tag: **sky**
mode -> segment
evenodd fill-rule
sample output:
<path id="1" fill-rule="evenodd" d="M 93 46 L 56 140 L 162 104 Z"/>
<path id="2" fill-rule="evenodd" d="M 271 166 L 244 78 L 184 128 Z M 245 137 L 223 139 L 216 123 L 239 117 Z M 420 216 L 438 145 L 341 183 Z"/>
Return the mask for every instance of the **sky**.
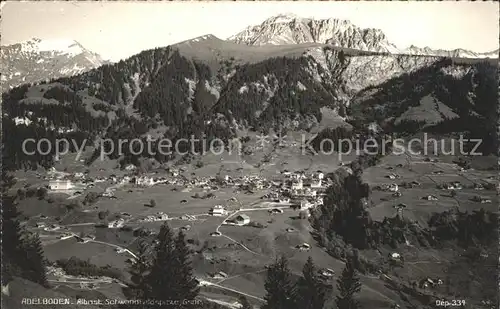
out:
<path id="1" fill-rule="evenodd" d="M 165 46 L 207 34 L 212 34 L 223 39 L 239 32 L 248 26 L 259 24 L 269 17 L 284 13 L 292 13 L 303 17 L 348 19 L 354 24 L 363 28 L 377 28 L 382 30 L 391 42 L 400 48 L 406 48 L 413 44 L 420 47 L 428 46 L 435 49 L 449 49 L 462 48 L 478 52 L 486 52 L 498 49 L 499 41 L 499 9 L 498 2 L 485 2 L 451 1 L 399 2 L 374 1 L 366 2 L 294 1 L 238 2 L 228 1 L 195 2 L 191 1 L 165 2 L 154 1 L 134 2 L 111 2 L 107 1 L 87 2 L 40 1 L 2 3 L 1 35 L 1 45 L 7 45 L 27 40 L 36 37 L 42 39 L 74 39 L 88 49 L 98 53 L 106 59 L 116 61 L 130 56 L 146 49 Z"/>

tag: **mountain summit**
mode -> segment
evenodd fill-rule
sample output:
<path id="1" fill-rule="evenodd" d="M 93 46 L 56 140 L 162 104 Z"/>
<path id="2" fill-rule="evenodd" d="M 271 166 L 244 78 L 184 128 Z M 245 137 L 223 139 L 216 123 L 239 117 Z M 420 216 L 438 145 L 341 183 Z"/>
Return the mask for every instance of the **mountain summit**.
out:
<path id="1" fill-rule="evenodd" d="M 365 51 L 399 54 L 456 57 L 469 58 L 498 58 L 498 50 L 486 53 L 477 53 L 470 51 L 461 49 L 449 50 L 434 50 L 428 47 L 422 48 L 412 46 L 406 49 L 400 49 L 390 42 L 384 33 L 379 29 L 369 28 L 363 29 L 351 23 L 350 21 L 331 18 L 329 19 L 316 19 L 299 17 L 293 14 L 282 14 L 269 18 L 259 25 L 254 26 L 250 26 L 241 32 L 227 39 L 240 44 L 253 45 L 280 45 L 310 43 L 314 43 L 331 44 L 335 46 Z"/>
<path id="2" fill-rule="evenodd" d="M 398 49 L 388 41 L 384 33 L 377 29 L 362 29 L 356 26 L 347 20 L 329 19 L 318 20 L 307 18 L 302 18 L 292 14 L 282 14 L 270 18 L 266 20 L 261 24 L 256 26 L 251 26 L 228 39 L 232 41 L 249 45 L 280 45 L 310 43 L 326 43 L 341 47 L 350 48 L 360 50 L 378 52 L 387 52 L 392 53 Z"/>
<path id="3" fill-rule="evenodd" d="M 78 74 L 100 66 L 107 63 L 101 56 L 87 49 L 76 41 L 69 39 L 44 40 L 37 38 L 19 43 L 1 47 L 0 56 L 0 62 L 2 69 L 2 73 L 1 82 L 3 91 L 24 83 L 30 83 L 43 80 Z"/>

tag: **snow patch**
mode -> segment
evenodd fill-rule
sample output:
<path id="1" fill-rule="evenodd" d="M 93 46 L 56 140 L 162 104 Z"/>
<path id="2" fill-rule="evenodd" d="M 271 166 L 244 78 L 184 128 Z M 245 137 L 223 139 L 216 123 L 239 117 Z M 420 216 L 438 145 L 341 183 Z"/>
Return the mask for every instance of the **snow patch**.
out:
<path id="1" fill-rule="evenodd" d="M 189 88 L 189 100 L 192 100 L 194 98 L 196 83 L 196 81 L 186 78 L 185 77 L 185 82 L 188 84 Z"/>

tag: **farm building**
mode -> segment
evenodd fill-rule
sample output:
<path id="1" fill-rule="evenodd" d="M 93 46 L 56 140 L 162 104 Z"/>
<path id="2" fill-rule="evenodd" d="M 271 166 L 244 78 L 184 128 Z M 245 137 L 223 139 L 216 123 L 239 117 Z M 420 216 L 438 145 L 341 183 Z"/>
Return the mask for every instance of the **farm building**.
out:
<path id="1" fill-rule="evenodd" d="M 435 201 L 439 199 L 435 196 L 433 195 L 432 195 L 428 195 L 422 198 L 429 201 Z"/>
<path id="2" fill-rule="evenodd" d="M 249 216 L 245 214 L 240 214 L 242 215 L 238 215 L 235 219 L 235 223 L 238 225 L 245 225 L 250 223 L 250 218 Z"/>
<path id="3" fill-rule="evenodd" d="M 309 209 L 314 207 L 314 204 L 310 202 L 307 200 L 302 200 L 300 203 L 300 210 L 304 210 Z"/>
<path id="4" fill-rule="evenodd" d="M 50 180 L 49 183 L 49 189 L 52 190 L 68 190 L 74 187 L 74 184 L 69 180 Z"/>
<path id="5" fill-rule="evenodd" d="M 295 247 L 301 251 L 309 251 L 311 247 L 310 246 L 309 244 L 305 243 L 298 245 Z"/>
<path id="6" fill-rule="evenodd" d="M 223 206 L 221 205 L 215 205 L 214 207 L 209 210 L 209 215 L 216 216 L 222 216 L 227 214 L 227 212 Z"/>

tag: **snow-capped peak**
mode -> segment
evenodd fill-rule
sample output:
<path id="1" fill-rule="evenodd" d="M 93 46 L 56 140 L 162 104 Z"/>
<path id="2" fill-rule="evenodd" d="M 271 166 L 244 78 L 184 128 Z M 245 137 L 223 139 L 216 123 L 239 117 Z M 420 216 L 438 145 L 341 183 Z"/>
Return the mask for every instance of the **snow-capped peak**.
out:
<path id="1" fill-rule="evenodd" d="M 82 53 L 86 51 L 86 50 L 81 44 L 74 40 L 68 39 L 50 39 L 44 40 L 37 38 L 32 39 L 21 43 L 21 52 L 31 53 L 52 52 L 60 54 L 77 55 Z"/>
<path id="2" fill-rule="evenodd" d="M 2 64 L 2 86 L 7 89 L 23 83 L 31 83 L 48 79 L 79 74 L 107 63 L 97 54 L 88 50 L 75 40 L 67 39 L 49 39 L 47 40 L 36 38 L 30 40 L 10 45 L 1 46 L 0 53 L 0 61 Z"/>
<path id="3" fill-rule="evenodd" d="M 277 23 L 287 23 L 297 19 L 300 19 L 300 17 L 292 13 L 286 13 L 284 14 L 280 14 L 271 18 L 267 20 L 268 22 Z"/>
<path id="4" fill-rule="evenodd" d="M 324 19 L 303 18 L 293 14 L 280 14 L 267 19 L 259 25 L 249 27 L 237 34 L 228 38 L 228 40 L 241 44 L 252 45 L 277 45 L 311 43 L 316 43 L 329 44 L 340 47 L 365 51 L 399 54 L 422 55 L 443 57 L 486 58 L 498 58 L 498 52 L 479 53 L 466 50 L 460 48 L 452 50 L 433 49 L 429 47 L 421 48 L 413 45 L 405 49 L 401 49 L 389 41 L 383 31 L 379 29 L 370 28 L 364 29 L 353 24 L 349 21 L 332 18 Z"/>

